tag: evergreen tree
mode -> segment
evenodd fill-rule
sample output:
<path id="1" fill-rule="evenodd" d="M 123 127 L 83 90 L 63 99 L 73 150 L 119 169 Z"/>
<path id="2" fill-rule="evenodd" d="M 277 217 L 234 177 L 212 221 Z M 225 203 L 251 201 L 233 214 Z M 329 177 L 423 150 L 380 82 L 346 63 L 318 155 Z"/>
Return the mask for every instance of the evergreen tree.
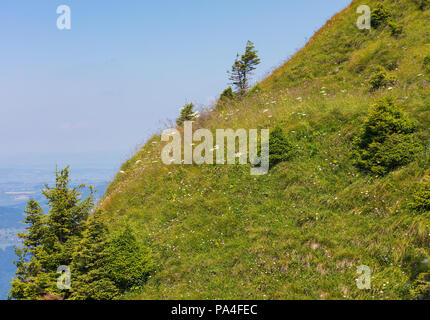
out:
<path id="1" fill-rule="evenodd" d="M 155 264 L 150 249 L 139 244 L 128 226 L 123 232 L 113 238 L 110 242 L 106 250 L 106 271 L 119 289 L 123 292 L 134 287 L 139 287 L 144 284 L 148 277 L 155 270 Z"/>
<path id="2" fill-rule="evenodd" d="M 25 211 L 26 217 L 24 222 L 28 225 L 25 232 L 18 235 L 23 241 L 23 246 L 15 250 L 18 258 L 15 263 L 17 267 L 16 276 L 12 281 L 10 297 L 14 299 L 40 299 L 46 294 L 52 294 L 68 296 L 68 292 L 61 292 L 56 285 L 58 277 L 57 268 L 62 265 L 71 265 L 73 249 L 83 229 L 85 221 L 93 208 L 94 202 L 93 191 L 90 187 L 90 194 L 87 198 L 80 200 L 82 185 L 73 189 L 69 189 L 69 172 L 68 167 L 61 171 L 56 173 L 56 184 L 55 188 L 46 187 L 42 192 L 47 199 L 50 208 L 48 215 L 44 214 L 39 204 L 35 200 L 30 200 Z"/>
<path id="3" fill-rule="evenodd" d="M 43 270 L 36 259 L 32 259 L 32 257 L 36 256 L 40 250 L 39 249 L 43 244 L 47 232 L 46 225 L 46 216 L 38 203 L 34 200 L 30 200 L 24 212 L 26 216 L 23 222 L 26 224 L 25 232 L 17 234 L 23 241 L 23 247 L 15 247 L 15 252 L 18 258 L 15 264 L 17 266 L 16 277 L 12 282 L 12 287 L 11 296 L 16 299 L 23 299 L 27 297 L 35 297 L 38 293 L 38 287 L 36 279 L 38 274 Z"/>
<path id="4" fill-rule="evenodd" d="M 50 207 L 48 222 L 60 244 L 64 244 L 71 235 L 75 235 L 82 231 L 82 226 L 88 216 L 94 205 L 94 200 L 92 187 L 90 187 L 91 195 L 82 201 L 79 198 L 83 192 L 79 191 L 86 186 L 84 184 L 72 189 L 69 188 L 70 179 L 69 178 L 69 167 L 64 168 L 61 172 L 56 171 L 56 184 L 55 188 L 51 188 L 47 185 L 45 185 L 46 189 L 42 191 L 47 200 Z"/>
<path id="5" fill-rule="evenodd" d="M 37 202 L 30 200 L 25 211 L 26 215 L 25 221 L 27 225 L 26 232 L 19 234 L 23 242 L 23 246 L 15 249 L 18 257 L 16 263 L 16 276 L 13 280 L 9 298 L 14 299 L 53 299 L 98 300 L 109 300 L 114 299 L 127 290 L 143 285 L 148 277 L 154 270 L 155 264 L 150 249 L 139 244 L 129 228 L 111 240 L 107 236 L 107 228 L 103 223 L 102 212 L 98 211 L 90 215 L 94 205 L 93 189 L 90 187 L 90 195 L 80 201 L 82 185 L 77 188 L 69 188 L 69 173 L 68 168 L 56 173 L 56 184 L 55 188 L 46 187 L 43 193 L 48 200 L 49 212 L 46 216 Z M 57 281 L 60 276 L 57 272 L 58 266 L 70 266 L 72 279 L 70 289 L 62 290 L 57 287 Z"/>
<path id="6" fill-rule="evenodd" d="M 106 246 L 108 242 L 107 235 L 108 231 L 101 218 L 101 211 L 96 211 L 94 215 L 89 218 L 86 224 L 86 228 L 83 233 L 82 238 L 75 248 L 73 255 L 73 259 L 72 270 L 74 275 L 71 299 L 82 300 L 109 300 L 113 299 L 119 294 L 119 290 L 115 287 L 115 283 L 109 279 L 109 276 L 106 271 Z"/>
<path id="7" fill-rule="evenodd" d="M 287 137 L 281 127 L 277 126 L 270 132 L 269 142 L 270 141 L 269 155 L 269 159 L 270 167 L 276 166 L 279 163 L 284 162 L 290 159 L 292 155 L 293 149 L 294 149 L 291 143 L 289 142 Z"/>
<path id="8" fill-rule="evenodd" d="M 46 234 L 46 216 L 38 203 L 32 199 L 28 203 L 26 208 L 24 212 L 26 216 L 23 222 L 27 225 L 26 232 L 17 234 L 23 241 L 24 246 L 31 251 L 43 244 L 43 240 Z"/>
<path id="9" fill-rule="evenodd" d="M 181 110 L 181 112 L 179 117 L 176 121 L 176 122 L 178 126 L 182 126 L 185 121 L 191 121 L 195 120 L 198 116 L 198 112 L 195 112 L 194 109 L 194 104 L 192 103 L 188 103 L 190 104 L 186 104 Z"/>
<path id="10" fill-rule="evenodd" d="M 249 78 L 252 74 L 252 71 L 255 70 L 257 65 L 260 64 L 260 60 L 258 57 L 257 52 L 254 45 L 251 41 L 248 41 L 246 46 L 245 53 L 241 56 L 237 55 L 235 62 L 232 67 L 231 71 L 228 72 L 230 76 L 228 79 L 232 81 L 232 85 L 236 88 L 236 90 L 239 94 L 243 94 L 248 90 L 249 86 Z"/>
<path id="11" fill-rule="evenodd" d="M 358 136 L 354 138 L 352 155 L 354 159 L 354 164 L 359 168 L 371 174 L 382 176 L 399 167 L 410 163 L 415 157 L 419 153 L 423 150 L 423 145 L 416 133 L 418 128 L 416 123 L 396 105 L 394 100 L 390 98 L 384 98 L 371 106 L 368 117 L 364 122 Z"/>

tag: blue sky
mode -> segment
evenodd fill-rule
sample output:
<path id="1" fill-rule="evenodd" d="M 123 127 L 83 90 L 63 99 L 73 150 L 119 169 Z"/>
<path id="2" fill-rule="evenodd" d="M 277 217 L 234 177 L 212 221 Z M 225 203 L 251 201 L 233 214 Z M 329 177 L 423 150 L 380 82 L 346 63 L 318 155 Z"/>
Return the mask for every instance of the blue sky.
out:
<path id="1" fill-rule="evenodd" d="M 68 155 L 82 162 L 91 161 L 109 164 L 122 162 L 152 134 L 165 127 L 166 120 L 175 118 L 183 104 L 191 101 L 199 105 L 208 105 L 228 84 L 227 70 L 231 67 L 237 52 L 242 52 L 248 39 L 255 43 L 262 61 L 256 72 L 256 78 L 261 79 L 304 44 L 308 38 L 334 14 L 348 5 L 350 0 L 269 0 L 265 1 L 239 0 L 198 0 L 154 0 L 150 1 L 64 0 L 2 0 L 0 4 L 0 36 L 2 43 L 0 56 L 0 166 L 20 162 L 38 161 L 53 164 L 60 158 L 67 160 Z M 56 26 L 57 6 L 63 4 L 69 5 L 71 9 L 72 30 L 59 31 Z"/>

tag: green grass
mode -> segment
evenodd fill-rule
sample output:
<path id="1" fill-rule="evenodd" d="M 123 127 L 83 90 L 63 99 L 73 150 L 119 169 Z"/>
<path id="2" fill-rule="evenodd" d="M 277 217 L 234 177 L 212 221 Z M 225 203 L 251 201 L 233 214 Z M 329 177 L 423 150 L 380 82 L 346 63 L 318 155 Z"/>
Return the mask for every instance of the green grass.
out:
<path id="1" fill-rule="evenodd" d="M 126 163 L 110 186 L 100 206 L 106 210 L 106 218 L 112 231 L 129 224 L 141 242 L 151 247 L 158 262 L 157 271 L 140 291 L 128 294 L 123 298 L 140 299 L 408 299 L 421 259 L 418 249 L 430 251 L 430 222 L 428 214 L 412 212 L 409 205 L 420 180 L 430 168 L 430 75 L 423 68 L 424 58 L 430 54 L 430 11 L 420 11 L 412 0 L 384 1 L 403 30 L 401 35 L 393 37 L 389 25 L 370 32 L 355 28 L 357 1 L 326 23 L 304 48 L 260 84 L 261 90 L 242 100 L 224 103 L 215 110 L 202 115 L 194 126 L 214 130 L 218 128 L 271 128 L 280 125 L 295 147 L 294 157 L 276 166 L 265 176 L 250 176 L 250 166 L 174 166 L 163 166 L 160 157 L 162 145 L 157 134 Z M 372 103 L 385 96 L 391 96 L 400 108 L 419 125 L 419 136 L 426 148 L 412 162 L 382 177 L 367 175 L 354 167 L 351 155 L 353 138 L 357 136 Z M 399 78 L 393 87 L 372 91 L 368 81 L 374 68 L 380 64 Z M 356 285 L 356 267 L 367 264 L 372 270 L 372 290 L 359 290 Z M 371 7 L 380 1 L 367 1 Z"/>

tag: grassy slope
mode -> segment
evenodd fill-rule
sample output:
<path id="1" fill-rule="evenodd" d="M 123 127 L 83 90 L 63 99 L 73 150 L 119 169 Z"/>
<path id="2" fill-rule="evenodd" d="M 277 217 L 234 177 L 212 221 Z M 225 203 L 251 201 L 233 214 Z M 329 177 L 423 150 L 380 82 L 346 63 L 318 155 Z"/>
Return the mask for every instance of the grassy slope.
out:
<path id="1" fill-rule="evenodd" d="M 370 105 L 381 96 L 391 95 L 404 110 L 421 125 L 421 137 L 429 146 L 430 99 L 429 84 L 422 75 L 422 59 L 430 53 L 430 11 L 420 12 L 412 0 L 385 1 L 399 22 L 404 24 L 404 34 L 397 38 L 391 37 L 389 28 L 369 33 L 355 28 L 357 1 L 328 22 L 303 49 L 262 83 L 262 92 L 239 102 L 231 103 L 201 117 L 196 126 L 208 128 L 266 128 L 278 123 L 287 131 L 297 146 L 297 155 L 290 161 L 273 168 L 268 175 L 260 177 L 249 176 L 249 166 L 164 166 L 160 160 L 160 137 L 156 136 L 125 164 L 101 202 L 112 230 L 130 224 L 142 242 L 151 246 L 159 262 L 159 269 L 141 292 L 130 293 L 126 298 L 153 299 L 248 299 L 342 299 L 346 298 L 383 299 L 409 298 L 409 287 L 415 267 L 412 262 L 417 248 L 430 246 L 429 216 L 416 216 L 407 209 L 407 204 L 417 183 L 430 166 L 430 152 L 417 155 L 416 161 L 382 178 L 372 177 L 359 172 L 353 165 L 349 155 L 352 137 L 357 133 Z M 401 82 L 392 90 L 384 89 L 371 94 L 367 82 L 372 66 L 379 64 L 392 68 Z M 371 291 L 358 290 L 355 282 L 357 265 L 369 265 L 373 273 Z M 379 1 L 366 1 L 372 7 Z"/>

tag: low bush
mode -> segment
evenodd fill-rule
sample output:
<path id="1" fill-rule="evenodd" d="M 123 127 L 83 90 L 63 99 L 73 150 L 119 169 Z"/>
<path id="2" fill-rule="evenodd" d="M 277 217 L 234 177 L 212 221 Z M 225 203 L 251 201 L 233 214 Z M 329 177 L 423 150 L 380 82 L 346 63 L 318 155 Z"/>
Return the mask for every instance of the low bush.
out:
<path id="1" fill-rule="evenodd" d="M 430 6 L 430 0 L 414 0 L 414 1 L 417 5 L 419 9 L 423 11 L 429 8 Z"/>
<path id="2" fill-rule="evenodd" d="M 411 135 L 396 134 L 388 135 L 383 143 L 375 142 L 371 143 L 368 147 L 368 149 L 361 154 L 364 161 L 363 165 L 373 173 L 379 175 L 383 175 L 400 166 L 405 165 L 412 161 L 417 152 L 421 151 L 421 147 L 415 136 Z"/>
<path id="3" fill-rule="evenodd" d="M 430 73 L 430 54 L 428 57 L 427 55 L 424 59 L 423 64 L 423 68 L 425 72 Z"/>
<path id="4" fill-rule="evenodd" d="M 415 211 L 417 212 L 421 212 L 430 211 L 430 176 L 426 175 L 428 176 L 425 177 L 421 180 L 417 189 L 414 193 L 413 196 L 413 200 L 411 204 L 411 208 Z"/>
<path id="5" fill-rule="evenodd" d="M 231 87 L 229 87 L 222 92 L 220 96 L 220 100 L 224 101 L 231 100 L 235 98 L 235 95 Z"/>
<path id="6" fill-rule="evenodd" d="M 421 273 L 415 281 L 414 283 L 414 287 L 411 291 L 411 293 L 414 298 L 418 300 L 429 300 L 430 298 L 430 273 L 428 272 L 424 272 L 426 273 Z"/>
<path id="7" fill-rule="evenodd" d="M 289 160 L 292 155 L 293 151 L 293 146 L 289 141 L 287 136 L 284 132 L 280 126 L 276 126 L 270 133 L 270 143 L 269 160 L 271 168 L 282 162 Z"/>
<path id="8" fill-rule="evenodd" d="M 384 175 L 398 167 L 406 164 L 412 161 L 416 154 L 422 150 L 422 145 L 414 134 L 416 130 L 416 126 L 394 103 L 391 99 L 383 99 L 373 105 L 368 117 L 365 121 L 357 138 L 355 138 L 353 143 L 354 147 L 353 155 L 355 165 L 361 169 L 372 174 L 380 175 Z"/>
<path id="9" fill-rule="evenodd" d="M 425 246 L 424 248 L 416 248 L 414 257 L 409 262 L 411 273 L 411 277 L 412 283 L 411 294 L 414 299 L 421 300 L 430 300 L 430 256 L 428 250 Z"/>
<path id="10" fill-rule="evenodd" d="M 392 85 L 395 85 L 397 81 L 397 77 L 396 76 L 389 73 L 385 68 L 381 66 L 377 66 L 374 70 L 375 70 L 371 75 L 369 79 L 369 84 L 371 85 L 371 89 L 372 91 Z"/>
<path id="11" fill-rule="evenodd" d="M 141 287 L 146 281 L 149 276 L 155 269 L 155 264 L 150 249 L 139 244 L 129 228 L 127 229 L 112 239 L 109 244 L 106 250 L 106 272 L 118 288 L 123 292 L 131 289 L 135 287 Z"/>
<path id="12" fill-rule="evenodd" d="M 378 28 L 381 26 L 386 24 L 389 20 L 391 16 L 390 12 L 385 7 L 383 4 L 379 3 L 372 11 L 371 16 L 371 26 L 374 28 Z"/>
<path id="13" fill-rule="evenodd" d="M 397 37 L 403 33 L 403 27 L 402 25 L 395 22 L 391 20 L 391 21 L 388 22 L 388 24 L 391 30 L 391 34 L 392 36 Z"/>

